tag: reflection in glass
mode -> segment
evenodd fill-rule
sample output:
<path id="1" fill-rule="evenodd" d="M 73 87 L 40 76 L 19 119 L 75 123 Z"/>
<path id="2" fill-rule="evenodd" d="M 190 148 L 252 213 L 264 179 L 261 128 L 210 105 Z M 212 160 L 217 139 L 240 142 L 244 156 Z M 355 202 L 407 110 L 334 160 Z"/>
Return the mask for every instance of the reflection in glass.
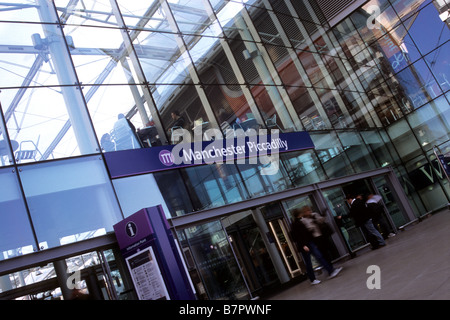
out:
<path id="1" fill-rule="evenodd" d="M 37 248 L 26 209 L 25 205 L 16 175 L 11 169 L 0 169 L 0 230 L 0 260 L 6 259 L 34 252 Z"/>
<path id="2" fill-rule="evenodd" d="M 412 21 L 407 27 L 409 33 L 423 55 L 427 54 L 434 49 L 450 39 L 450 31 L 446 23 L 444 23 L 439 17 L 439 13 L 433 3 L 430 3 L 415 14 L 413 18 L 408 21 Z"/>
<path id="3" fill-rule="evenodd" d="M 434 79 L 430 78 L 432 81 L 436 81 L 442 91 L 442 92 L 446 92 L 450 90 L 450 62 L 448 58 L 448 54 L 450 51 L 450 42 L 448 42 L 426 56 L 425 60 L 427 64 L 431 69 L 434 75 Z"/>
<path id="4" fill-rule="evenodd" d="M 214 164 L 212 165 L 206 165 L 183 169 L 181 173 L 187 185 L 187 188 L 196 209 L 199 210 L 215 207 L 244 200 L 246 196 L 245 188 L 240 180 L 235 164 Z"/>
<path id="5" fill-rule="evenodd" d="M 22 167 L 20 175 L 37 238 L 41 247 L 49 248 L 106 234 L 112 230 L 112 226 L 122 218 L 118 204 L 102 161 L 97 157 L 88 157 L 86 158 L 78 158 L 57 162 L 48 162 L 36 165 Z"/>
<path id="6" fill-rule="evenodd" d="M 204 289 L 207 293 L 208 299 L 214 300 L 231 299 L 229 300 L 248 299 L 248 291 L 243 280 L 226 235 L 219 221 L 216 221 L 184 229 L 187 241 L 181 245 L 188 248 L 194 259 L 196 267 L 203 281 Z"/>
<path id="7" fill-rule="evenodd" d="M 353 251 L 367 243 L 362 233 L 361 229 L 356 227 L 353 219 L 349 215 L 349 209 L 345 201 L 345 196 L 341 188 L 337 188 L 323 191 L 324 196 L 339 228 L 350 250 Z"/>

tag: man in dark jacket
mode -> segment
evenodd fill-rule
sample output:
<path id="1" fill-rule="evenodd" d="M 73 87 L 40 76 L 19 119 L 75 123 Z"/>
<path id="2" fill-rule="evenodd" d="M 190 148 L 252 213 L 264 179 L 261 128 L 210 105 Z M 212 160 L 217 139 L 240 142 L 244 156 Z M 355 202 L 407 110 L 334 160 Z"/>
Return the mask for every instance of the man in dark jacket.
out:
<path id="1" fill-rule="evenodd" d="M 296 243 L 302 255 L 305 264 L 308 277 L 313 285 L 317 284 L 321 281 L 316 279 L 312 265 L 311 258 L 311 253 L 315 257 L 320 264 L 326 269 L 329 275 L 329 278 L 333 278 L 338 275 L 342 268 L 334 268 L 332 264 L 328 263 L 319 250 L 317 246 L 314 242 L 313 234 L 309 231 L 301 220 L 303 212 L 301 209 L 296 208 L 292 212 L 294 216 L 294 221 L 292 225 L 292 238 Z"/>
<path id="2" fill-rule="evenodd" d="M 354 219 L 356 227 L 361 227 L 372 246 L 372 249 L 376 249 L 382 246 L 385 246 L 386 244 L 383 238 L 376 228 L 374 227 L 370 213 L 363 199 L 356 197 L 352 195 L 347 195 L 346 199 L 350 207 L 349 215 Z"/>

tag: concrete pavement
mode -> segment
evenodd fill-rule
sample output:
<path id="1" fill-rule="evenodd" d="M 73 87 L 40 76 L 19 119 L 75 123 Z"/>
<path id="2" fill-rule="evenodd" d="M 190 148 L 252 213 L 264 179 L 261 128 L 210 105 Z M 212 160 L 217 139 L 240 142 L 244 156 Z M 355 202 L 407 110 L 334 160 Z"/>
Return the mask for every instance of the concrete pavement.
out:
<path id="1" fill-rule="evenodd" d="M 323 282 L 314 286 L 307 280 L 263 299 L 267 300 L 399 300 L 450 300 L 450 210 L 444 210 L 425 219 L 421 222 L 406 227 L 405 231 L 399 232 L 395 237 L 387 239 L 387 246 L 376 250 L 365 249 L 357 254 L 356 258 L 335 263 L 335 266 L 342 266 L 343 270 L 336 278 L 328 280 L 326 272 L 318 275 L 318 279 Z M 379 266 L 380 274 L 380 289 L 368 289 L 367 284 L 368 277 L 372 277 L 369 283 L 376 284 L 374 271 L 368 272 L 368 267 L 373 265 Z"/>

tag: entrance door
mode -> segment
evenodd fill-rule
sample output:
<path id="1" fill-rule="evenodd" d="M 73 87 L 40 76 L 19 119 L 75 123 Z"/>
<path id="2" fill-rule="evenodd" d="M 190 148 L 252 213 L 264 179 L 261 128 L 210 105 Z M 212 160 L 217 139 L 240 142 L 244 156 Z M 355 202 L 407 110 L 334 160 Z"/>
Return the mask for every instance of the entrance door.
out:
<path id="1" fill-rule="evenodd" d="M 398 214 L 400 223 L 404 223 L 404 217 L 396 204 L 391 201 L 387 202 L 388 197 L 394 197 L 387 187 L 387 183 L 385 177 L 373 177 L 375 178 L 362 179 L 353 181 L 334 188 L 328 189 L 323 191 L 323 195 L 337 223 L 350 252 L 365 246 L 368 242 L 361 229 L 355 226 L 354 220 L 349 215 L 349 207 L 345 199 L 347 194 L 352 194 L 360 197 L 366 202 L 368 194 L 376 194 L 375 187 L 379 191 L 385 187 L 385 192 L 382 193 L 385 207 L 385 212 L 376 226 L 385 238 L 396 229 L 392 224 L 392 220 L 385 205 L 388 204 L 393 213 Z"/>
<path id="2" fill-rule="evenodd" d="M 250 291 L 253 295 L 260 291 L 265 287 L 280 283 L 276 271 L 271 259 L 270 254 L 263 237 L 268 235 L 262 234 L 254 218 L 252 210 L 247 210 L 222 219 L 222 224 L 227 233 L 240 266 Z"/>
<path id="3" fill-rule="evenodd" d="M 341 187 L 331 189 L 325 190 L 324 189 L 323 194 L 339 228 L 339 230 L 345 240 L 348 250 L 351 252 L 365 245 L 367 242 L 361 230 L 355 226 L 353 219 L 349 215 L 349 208 L 345 202 L 345 193 Z M 338 220 L 337 217 L 342 217 Z"/>

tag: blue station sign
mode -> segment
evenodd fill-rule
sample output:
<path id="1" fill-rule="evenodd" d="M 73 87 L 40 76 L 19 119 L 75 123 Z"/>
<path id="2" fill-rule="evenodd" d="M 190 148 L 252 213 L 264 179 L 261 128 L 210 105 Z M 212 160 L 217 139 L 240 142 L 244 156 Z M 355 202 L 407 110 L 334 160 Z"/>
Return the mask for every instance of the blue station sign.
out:
<path id="1" fill-rule="evenodd" d="M 310 149 L 314 148 L 314 144 L 308 132 L 302 131 L 300 132 L 279 133 L 268 135 L 255 135 L 208 141 L 202 141 L 137 149 L 109 152 L 104 153 L 105 160 L 111 177 L 116 178 L 173 169 L 192 166 L 219 163 L 243 163 L 248 159 L 249 163 L 255 163 L 259 161 L 264 164 L 277 161 L 280 153 Z"/>

